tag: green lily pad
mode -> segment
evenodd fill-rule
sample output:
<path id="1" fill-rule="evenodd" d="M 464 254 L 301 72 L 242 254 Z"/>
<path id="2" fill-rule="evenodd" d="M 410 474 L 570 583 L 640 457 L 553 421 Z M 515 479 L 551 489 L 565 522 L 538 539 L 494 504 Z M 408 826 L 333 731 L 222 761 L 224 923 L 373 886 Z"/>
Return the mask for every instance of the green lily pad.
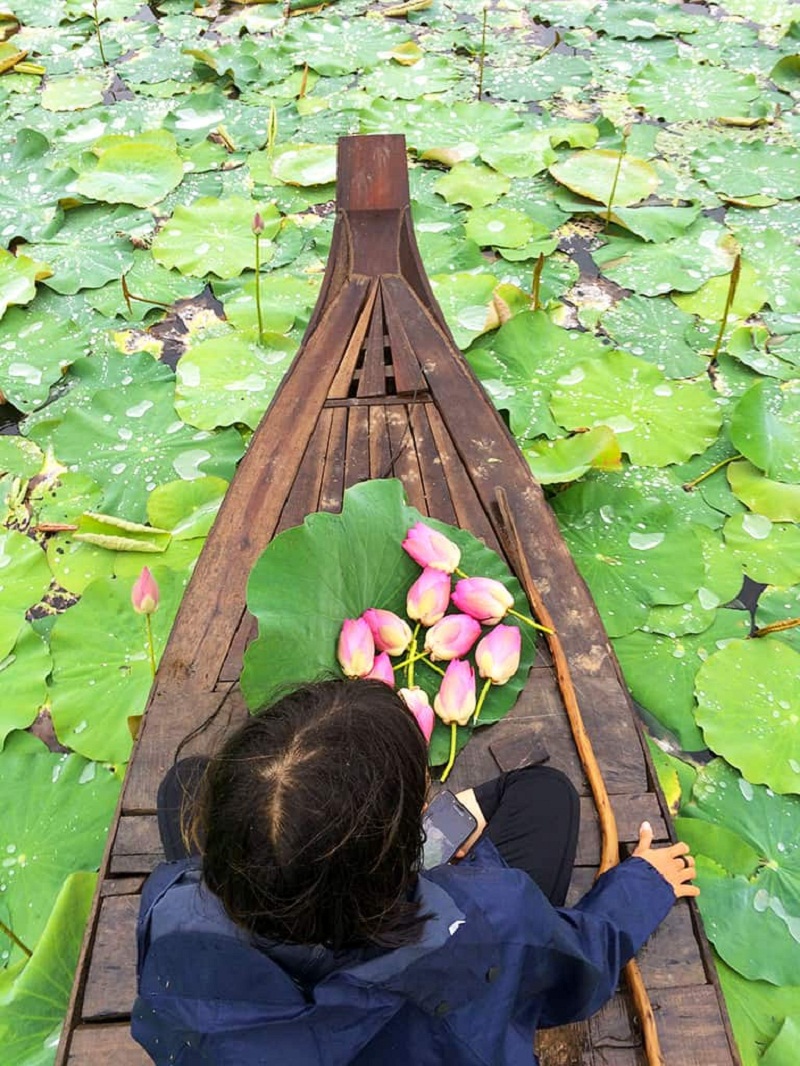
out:
<path id="1" fill-rule="evenodd" d="M 735 118 L 759 114 L 754 108 L 761 91 L 753 74 L 744 74 L 722 67 L 699 64 L 690 59 L 674 58 L 655 64 L 649 64 L 631 79 L 628 95 L 630 102 L 654 117 L 678 122 L 693 119 Z"/>
<path id="2" fill-rule="evenodd" d="M 394 62 L 382 64 L 370 73 L 363 81 L 364 90 L 373 95 L 389 99 L 399 98 L 411 99 L 443 92 L 459 81 L 461 72 L 452 57 L 433 55 L 424 55 L 418 62 L 410 66 Z"/>
<path id="3" fill-rule="evenodd" d="M 692 161 L 696 174 L 718 193 L 737 198 L 758 194 L 789 200 L 800 196 L 800 186 L 795 149 L 786 145 L 769 144 L 762 140 L 748 141 L 726 139 L 706 144 L 692 152 Z"/>
<path id="4" fill-rule="evenodd" d="M 51 658 L 46 644 L 27 622 L 21 625 L 17 618 L 17 638 L 12 648 L 0 661 L 0 683 L 3 693 L 3 701 L 0 710 L 0 748 L 9 733 L 16 729 L 25 729 L 34 721 L 47 698 L 46 680 L 51 670 Z"/>
<path id="5" fill-rule="evenodd" d="M 93 168 L 80 173 L 75 183 L 75 191 L 88 198 L 111 203 L 127 203 L 146 208 L 159 202 L 182 181 L 184 174 L 183 164 L 177 153 L 174 138 L 164 130 L 143 133 L 132 137 L 111 135 L 101 138 L 91 149 L 99 158 Z"/>
<path id="6" fill-rule="evenodd" d="M 638 631 L 614 640 L 614 649 L 620 661 L 627 685 L 635 699 L 674 735 L 683 751 L 698 751 L 709 746 L 695 721 L 694 713 L 696 705 L 694 695 L 695 678 L 702 662 L 727 640 L 748 635 L 749 618 L 745 611 L 719 610 L 712 625 L 699 634 L 665 635 Z"/>
<path id="7" fill-rule="evenodd" d="M 549 237 L 549 229 L 534 222 L 523 212 L 509 208 L 494 206 L 490 206 L 470 211 L 465 224 L 465 235 L 482 247 L 520 248 L 534 238 Z"/>
<path id="8" fill-rule="evenodd" d="M 586 432 L 553 441 L 534 441 L 521 449 L 535 477 L 541 484 L 564 483 L 576 480 L 592 468 L 607 469 L 618 469 L 621 464 L 621 453 L 615 434 L 606 426 L 600 426 Z"/>
<path id="9" fill-rule="evenodd" d="M 673 294 L 672 298 L 677 306 L 686 313 L 696 315 L 707 320 L 719 322 L 725 310 L 730 284 L 729 277 L 716 276 L 711 278 L 694 292 Z M 758 273 L 750 263 L 742 259 L 739 279 L 728 316 L 746 318 L 756 313 L 768 299 L 768 293 Z"/>
<path id="10" fill-rule="evenodd" d="M 74 535 L 64 532 L 49 538 L 46 549 L 48 561 L 55 578 L 62 587 L 79 596 L 90 583 L 100 577 L 110 576 L 114 570 L 114 554 L 112 550 L 76 539 Z"/>
<path id="11" fill-rule="evenodd" d="M 210 530 L 229 483 L 219 477 L 205 477 L 192 481 L 174 481 L 157 487 L 148 497 L 147 512 L 150 523 L 154 526 L 168 529 L 175 540 L 188 540 L 206 536 Z"/>
<path id="12" fill-rule="evenodd" d="M 654 193 L 660 183 L 657 171 L 651 163 L 625 155 L 621 160 L 619 152 L 602 149 L 592 149 L 577 152 L 549 168 L 550 174 L 559 182 L 580 195 L 608 206 L 613 187 L 614 191 L 613 204 L 624 206 L 640 202 Z"/>
<path id="13" fill-rule="evenodd" d="M 45 284 L 56 292 L 70 295 L 87 288 L 98 288 L 126 273 L 133 263 L 133 251 L 128 239 L 116 238 L 109 241 L 77 240 L 75 234 L 64 228 L 51 242 L 26 246 L 31 254 L 46 260 L 52 272 L 52 276 L 45 279 Z"/>
<path id="14" fill-rule="evenodd" d="M 635 356 L 655 365 L 668 378 L 696 377 L 707 369 L 707 361 L 687 340 L 687 332 L 693 323 L 693 318 L 679 309 L 670 300 L 646 298 L 638 295 L 633 295 L 618 303 L 600 318 L 600 326 L 617 344 Z"/>
<path id="15" fill-rule="evenodd" d="M 763 1052 L 778 1034 L 787 1015 L 800 1015 L 800 985 L 777 986 L 764 981 L 750 981 L 728 966 L 720 959 L 716 959 L 717 970 L 737 1043 L 742 1059 L 743 1066 L 761 1066 Z M 785 1066 L 791 1066 L 791 1060 L 787 1060 Z"/>
<path id="16" fill-rule="evenodd" d="M 272 162 L 272 171 L 279 180 L 287 184 L 306 187 L 324 185 L 334 182 L 336 177 L 336 149 L 334 145 L 292 144 L 279 146 L 275 151 Z"/>
<path id="17" fill-rule="evenodd" d="M 111 768 L 94 764 L 77 755 L 61 756 L 47 754 L 31 756 L 12 756 L 5 753 L 0 761 L 0 789 L 4 814 L 0 837 L 0 884 L 4 885 L 0 910 L 4 920 L 31 950 L 42 934 L 65 877 L 75 871 L 96 869 L 102 857 L 106 836 L 120 790 L 120 780 Z M 21 949 L 13 948 L 10 954 L 11 963 L 22 956 Z"/>
<path id="18" fill-rule="evenodd" d="M 34 1066 L 46 1066 L 52 1059 L 68 1003 L 96 884 L 96 874 L 78 872 L 67 877 L 57 896 L 45 927 L 31 957 L 9 988 L 0 1007 L 0 1041 L 10 1062 Z"/>
<path id="19" fill-rule="evenodd" d="M 59 474 L 55 482 L 48 481 L 34 488 L 31 495 L 35 510 L 35 519 L 38 524 L 75 524 L 80 516 L 87 510 L 94 510 L 99 503 L 101 491 L 98 485 L 90 478 L 78 472 L 71 473 L 66 471 Z"/>
<path id="20" fill-rule="evenodd" d="M 319 293 L 320 277 L 296 277 L 289 274 L 282 275 L 278 272 L 272 272 L 260 278 L 261 305 L 263 328 L 268 333 L 288 334 L 293 328 L 304 329 L 308 322 Z M 256 279 L 252 275 L 235 288 L 230 288 L 221 296 L 227 320 L 239 331 L 252 331 L 258 328 L 258 319 L 255 295 Z"/>
<path id="21" fill-rule="evenodd" d="M 497 171 L 512 178 L 532 177 L 546 170 L 550 164 L 556 162 L 558 155 L 555 149 L 563 145 L 575 148 L 592 148 L 599 134 L 594 124 L 577 123 L 557 123 L 544 129 L 532 129 L 526 128 L 503 133 L 496 141 L 481 148 L 481 158 Z"/>
<path id="22" fill-rule="evenodd" d="M 132 265 L 125 273 L 125 279 L 129 292 L 139 299 L 131 298 L 130 307 L 125 299 L 118 273 L 110 283 L 86 293 L 87 302 L 98 311 L 109 318 L 122 317 L 131 322 L 140 322 L 153 313 L 163 315 L 163 309 L 156 304 L 172 305 L 177 300 L 197 295 L 202 286 L 202 282 L 163 267 L 155 261 L 149 251 L 134 249 L 132 255 Z"/>
<path id="23" fill-rule="evenodd" d="M 794 484 L 798 475 L 797 457 L 800 452 L 800 380 L 778 384 L 762 379 L 750 387 L 740 398 L 735 406 L 731 423 L 731 440 L 741 453 L 770 478 Z"/>
<path id="24" fill-rule="evenodd" d="M 254 430 L 263 415 L 273 394 L 295 354 L 298 346 L 294 341 L 279 334 L 266 334 L 259 344 L 257 329 L 249 335 L 238 333 L 208 339 L 190 347 L 178 363 L 175 399 L 175 410 L 184 421 L 201 429 L 210 430 L 220 426 L 242 423 Z"/>
<path id="25" fill-rule="evenodd" d="M 43 236 L 62 214 L 60 202 L 67 197 L 66 188 L 75 176 L 69 169 L 51 170 L 50 145 L 46 137 L 31 129 L 19 129 L 12 145 L 3 154 L 3 166 L 0 175 L 0 238 L 7 245 L 15 236 L 33 240 Z"/>
<path id="26" fill-rule="evenodd" d="M 584 88 L 592 77 L 592 68 L 582 56 L 556 54 L 552 52 L 531 63 L 486 67 L 484 74 L 484 89 L 491 97 L 511 101 L 532 101 L 545 100 L 560 93 L 571 94 Z"/>
<path id="27" fill-rule="evenodd" d="M 211 272 L 222 278 L 232 278 L 255 266 L 255 242 L 252 226 L 255 213 L 260 212 L 265 227 L 260 243 L 262 264 L 269 262 L 275 252 L 272 240 L 280 229 L 281 215 L 274 205 L 262 205 L 242 197 L 229 197 L 225 199 L 202 197 L 188 206 L 177 206 L 172 217 L 157 234 L 152 249 L 156 261 L 168 268 L 176 268 L 183 274 L 201 277 Z"/>
<path id="28" fill-rule="evenodd" d="M 756 622 L 759 627 L 778 622 L 786 622 L 800 618 L 800 585 L 789 588 L 766 588 L 759 597 L 756 610 Z M 793 647 L 796 651 L 800 652 L 800 627 L 795 626 L 784 630 L 777 634 L 781 641 Z"/>
<path id="29" fill-rule="evenodd" d="M 510 178 L 483 165 L 464 162 L 456 164 L 450 171 L 439 178 L 433 188 L 450 204 L 462 203 L 474 208 L 485 207 L 495 202 L 511 188 Z"/>
<path id="30" fill-rule="evenodd" d="M 785 233 L 775 228 L 765 228 L 756 234 L 740 230 L 738 235 L 746 260 L 754 267 L 771 308 L 780 313 L 800 313 L 800 296 L 796 282 L 800 265 L 800 246 Z"/>
<path id="31" fill-rule="evenodd" d="M 14 255 L 0 247 L 0 319 L 11 304 L 20 306 L 29 303 L 36 295 L 36 281 L 50 273 L 48 266 L 24 254 Z"/>
<path id="32" fill-rule="evenodd" d="M 157 485 L 174 479 L 175 474 L 189 481 L 210 474 L 230 478 L 243 449 L 241 437 L 234 429 L 212 435 L 205 431 L 193 431 L 175 417 L 171 380 L 129 385 L 125 390 L 100 389 L 87 405 L 68 410 L 62 422 L 49 431 L 40 426 L 30 434 L 38 441 L 51 443 L 62 462 L 79 467 L 103 488 L 101 511 L 134 521 L 144 520 L 147 496 Z"/>
<path id="33" fill-rule="evenodd" d="M 607 630 L 611 636 L 622 636 L 643 625 L 652 605 L 683 603 L 704 583 L 704 568 L 700 543 L 692 529 L 679 522 L 668 504 L 648 502 L 639 490 L 609 483 L 580 483 L 557 495 L 552 504 L 568 547 L 597 604 Z"/>
<path id="34" fill-rule="evenodd" d="M 51 575 L 44 551 L 34 540 L 17 531 L 0 529 L 0 600 L 4 610 L 12 611 L 17 610 L 24 611 L 38 602 L 50 584 Z"/>
<path id="35" fill-rule="evenodd" d="M 321 75 L 334 76 L 372 69 L 380 63 L 382 53 L 389 53 L 408 38 L 407 30 L 402 26 L 378 19 L 349 19 L 327 13 L 325 18 L 294 22 L 283 36 L 282 47 L 298 66 L 306 63 Z"/>
<path id="36" fill-rule="evenodd" d="M 662 466 L 687 460 L 691 455 L 702 452 L 716 439 L 721 423 L 719 408 L 706 385 L 699 383 L 668 382 L 656 367 L 619 350 L 577 365 L 555 383 L 551 397 L 551 410 L 556 421 L 567 428 L 576 429 L 587 426 L 607 425 L 616 433 L 620 447 L 636 464 Z"/>
<path id="37" fill-rule="evenodd" d="M 586 18 L 586 25 L 612 38 L 632 39 L 674 35 L 694 32 L 697 20 L 684 14 L 679 4 L 651 3 L 634 2 L 625 4 L 623 9 L 600 7 L 595 8 Z"/>
<path id="38" fill-rule="evenodd" d="M 797 728 L 797 679 L 800 674 L 800 654 L 774 637 L 734 641 L 714 654 L 701 666 L 696 679 L 695 690 L 698 703 L 696 717 L 710 746 L 754 783 L 763 783 L 777 793 L 800 792 L 800 732 Z"/>
<path id="39" fill-rule="evenodd" d="M 430 280 L 434 295 L 444 314 L 457 345 L 464 350 L 478 336 L 496 326 L 499 321 L 493 307 L 492 301 L 497 282 L 493 276 L 486 274 L 475 274 L 464 272 L 457 272 L 450 274 L 431 275 Z"/>
<path id="40" fill-rule="evenodd" d="M 399 546 L 408 528 L 422 517 L 404 503 L 401 484 L 395 481 L 371 481 L 347 490 L 341 515 L 319 513 L 308 516 L 303 524 L 277 536 L 253 567 L 248 586 L 248 606 L 259 622 L 259 636 L 246 650 L 241 684 L 249 707 L 260 707 L 277 689 L 314 677 L 338 672 L 335 646 L 343 619 L 357 617 L 371 605 L 404 614 L 406 593 L 421 571 Z M 496 578 L 513 592 L 517 611 L 528 611 L 519 586 L 499 558 L 468 532 L 423 519 L 453 539 L 462 549 L 461 565 L 467 573 Z M 507 685 L 491 687 L 480 718 L 487 723 L 501 719 L 513 705 L 523 686 L 536 649 L 531 628 L 523 628 L 521 667 Z M 450 729 L 437 722 L 429 752 L 432 765 L 446 761 Z M 440 678 L 424 665 L 418 665 L 415 679 L 432 697 L 437 690 Z M 458 729 L 459 741 L 463 746 L 471 732 L 471 726 Z"/>
<path id="41" fill-rule="evenodd" d="M 19 436 L 0 436 L 0 474 L 8 474 L 25 478 L 29 478 L 41 470 L 44 460 L 44 456 L 41 450 L 33 442 Z"/>
<path id="42" fill-rule="evenodd" d="M 800 847 L 794 827 L 800 812 L 800 799 L 779 795 L 740 776 L 719 758 L 698 772 L 691 802 L 683 812 L 705 822 L 712 848 L 718 823 L 738 835 L 761 859 L 756 869 L 730 876 L 721 865 L 703 857 L 702 850 L 697 857 L 698 879 L 701 888 L 700 907 L 706 932 L 723 959 L 747 978 L 787 985 L 797 978 L 800 944 L 794 932 L 800 911 Z M 765 941 L 771 946 L 769 951 L 762 950 Z"/>
<path id="43" fill-rule="evenodd" d="M 120 763 L 128 759 L 132 744 L 127 718 L 143 713 L 153 678 L 149 660 L 144 617 L 135 613 L 130 600 L 133 579 L 102 577 L 88 585 L 79 602 L 57 618 L 51 634 L 53 669 L 51 689 L 52 716 L 57 735 L 62 743 L 90 758 Z M 163 567 L 154 567 L 152 572 L 159 585 L 161 597 L 159 609 L 151 616 L 156 663 L 161 656 L 188 577 Z"/>
<path id="44" fill-rule="evenodd" d="M 749 512 L 734 515 L 725 522 L 724 531 L 726 547 L 742 564 L 745 573 L 755 581 L 784 586 L 793 584 L 800 579 L 800 527 L 786 523 L 774 523 L 764 515 Z"/>
<path id="45" fill-rule="evenodd" d="M 104 93 L 110 81 L 109 72 L 98 73 L 84 73 L 49 76 L 41 94 L 41 106 L 49 111 L 60 112 L 86 109 L 102 102 Z"/>
<path id="46" fill-rule="evenodd" d="M 727 476 L 733 492 L 750 510 L 765 516 L 774 522 L 800 522 L 800 484 L 791 485 L 770 479 L 748 461 L 744 460 L 727 465 Z"/>

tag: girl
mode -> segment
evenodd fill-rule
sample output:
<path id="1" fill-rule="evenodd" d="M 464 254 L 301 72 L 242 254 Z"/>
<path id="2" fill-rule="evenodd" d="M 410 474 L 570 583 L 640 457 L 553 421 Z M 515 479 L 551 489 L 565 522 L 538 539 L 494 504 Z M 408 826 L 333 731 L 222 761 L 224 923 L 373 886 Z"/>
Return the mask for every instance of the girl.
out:
<path id="1" fill-rule="evenodd" d="M 685 843 L 653 850 L 652 832 L 645 822 L 634 856 L 602 875 L 574 909 L 562 909 L 577 841 L 578 798 L 565 775 L 543 766 L 516 771 L 458 796 L 477 818 L 478 828 L 460 852 L 461 861 L 421 872 L 422 816 L 429 788 L 425 741 L 401 699 L 381 682 L 327 681 L 303 687 L 247 722 L 206 766 L 187 759 L 167 775 L 160 794 L 160 824 L 168 861 L 155 871 L 144 888 L 138 929 L 139 985 L 131 1031 L 157 1064 L 234 1066 L 375 1064 L 532 1066 L 534 1030 L 586 1018 L 613 994 L 622 968 L 668 913 L 676 897 L 695 895 L 694 866 Z M 182 846 L 177 814 L 190 818 L 192 849 Z M 193 800 L 198 770 L 203 770 L 199 797 Z"/>

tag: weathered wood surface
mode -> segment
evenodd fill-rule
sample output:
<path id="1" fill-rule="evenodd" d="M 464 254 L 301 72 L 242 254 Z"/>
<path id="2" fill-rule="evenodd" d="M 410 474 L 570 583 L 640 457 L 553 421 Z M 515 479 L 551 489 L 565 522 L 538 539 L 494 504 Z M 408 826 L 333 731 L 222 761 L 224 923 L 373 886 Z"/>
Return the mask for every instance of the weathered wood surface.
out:
<path id="1" fill-rule="evenodd" d="M 140 885 L 161 857 L 155 813 L 156 789 L 175 756 L 210 751 L 247 713 L 237 685 L 244 649 L 254 634 L 254 621 L 245 608 L 245 584 L 251 567 L 272 536 L 316 510 L 338 511 L 345 489 L 368 478 L 400 477 L 410 502 L 423 513 L 467 528 L 502 555 L 494 488 L 504 486 L 534 579 L 551 613 L 567 655 L 579 702 L 617 817 L 622 850 L 634 845 L 640 821 L 648 817 L 661 841 L 670 838 L 666 812 L 620 672 L 593 602 L 558 532 L 557 523 L 507 429 L 455 347 L 419 260 L 410 220 L 402 137 L 345 138 L 339 160 L 339 209 L 325 281 L 301 349 L 250 444 L 195 570 L 157 674 L 112 831 L 57 1061 L 58 1066 L 112 1062 L 135 1066 L 148 1060 L 130 1040 L 127 1023 L 135 990 L 134 931 Z M 693 905 L 683 900 L 644 949 L 639 958 L 655 1011 L 666 1066 L 734 1066 L 738 1063 L 710 957 Z M 599 829 L 544 641 L 514 711 L 491 728 L 478 730 L 459 756 L 450 780 L 453 789 L 475 784 L 498 772 L 490 744 L 517 739 L 520 751 L 543 744 L 550 763 L 568 773 L 581 795 L 582 824 L 569 902 L 579 898 L 591 885 L 599 852 Z M 624 989 L 590 1021 L 538 1034 L 543 1066 L 644 1066 L 641 1038 Z"/>

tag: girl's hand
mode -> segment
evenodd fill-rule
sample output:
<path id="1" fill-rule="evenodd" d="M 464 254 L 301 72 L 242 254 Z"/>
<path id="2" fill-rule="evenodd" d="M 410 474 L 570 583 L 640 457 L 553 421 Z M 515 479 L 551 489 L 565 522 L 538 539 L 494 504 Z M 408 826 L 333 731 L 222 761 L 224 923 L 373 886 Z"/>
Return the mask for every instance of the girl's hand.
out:
<path id="1" fill-rule="evenodd" d="M 632 855 L 642 858 L 653 866 L 671 885 L 677 898 L 688 896 L 696 896 L 700 894 L 700 888 L 689 883 L 696 877 L 695 862 L 686 843 L 682 842 L 656 848 L 652 848 L 653 832 L 650 822 L 642 822 L 639 831 L 639 841 Z"/>
<path id="2" fill-rule="evenodd" d="M 463 859 L 482 834 L 486 826 L 486 820 L 478 803 L 473 789 L 468 789 L 456 794 L 456 799 L 473 814 L 477 822 L 477 828 L 455 853 L 454 859 Z"/>

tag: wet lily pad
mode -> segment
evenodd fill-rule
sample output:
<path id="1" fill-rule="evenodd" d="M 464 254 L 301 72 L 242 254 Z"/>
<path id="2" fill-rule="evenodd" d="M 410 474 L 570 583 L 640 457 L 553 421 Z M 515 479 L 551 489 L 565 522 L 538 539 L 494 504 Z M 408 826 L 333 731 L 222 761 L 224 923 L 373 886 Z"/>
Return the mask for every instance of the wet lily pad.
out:
<path id="1" fill-rule="evenodd" d="M 511 185 L 511 179 L 480 164 L 465 163 L 457 163 L 448 173 L 439 178 L 434 187 L 449 203 L 462 203 L 474 208 L 484 207 L 496 202 L 500 196 L 508 192 Z"/>
<path id="2" fill-rule="evenodd" d="M 631 102 L 653 116 L 671 121 L 747 116 L 754 114 L 754 106 L 760 95 L 758 83 L 752 74 L 744 74 L 722 67 L 699 64 L 690 59 L 674 58 L 655 64 L 649 64 L 631 80 L 628 96 Z"/>
<path id="3" fill-rule="evenodd" d="M 142 207 L 150 206 L 159 202 L 180 183 L 184 175 L 183 164 L 176 151 L 175 140 L 168 132 L 160 130 L 147 132 L 132 137 L 112 135 L 103 137 L 93 145 L 92 152 L 99 158 L 93 167 L 80 173 L 75 184 L 75 190 L 88 198 L 113 203 L 127 203 Z"/>
<path id="4" fill-rule="evenodd" d="M 110 80 L 110 75 L 107 71 L 100 73 L 83 73 L 52 76 L 48 78 L 41 95 L 41 106 L 47 110 L 57 112 L 81 110 L 102 102 L 104 92 Z"/>
<path id="5" fill-rule="evenodd" d="M 389 53 L 409 37 L 402 26 L 378 19 L 350 19 L 327 13 L 325 19 L 309 20 L 291 26 L 283 36 L 282 47 L 298 66 L 306 63 L 320 75 L 334 76 L 370 70 L 381 62 L 380 53 Z"/>
<path id="6" fill-rule="evenodd" d="M 364 79 L 363 85 L 368 93 L 385 98 L 415 99 L 423 95 L 442 93 L 458 81 L 462 73 L 449 56 L 425 55 L 414 65 L 407 65 L 395 62 L 382 64 Z"/>
<path id="7" fill-rule="evenodd" d="M 492 300 L 497 283 L 492 275 L 458 272 L 451 274 L 431 275 L 430 280 L 434 295 L 442 310 L 458 347 L 467 348 L 476 337 L 498 325 L 499 320 L 493 307 Z"/>
<path id="8" fill-rule="evenodd" d="M 769 144 L 762 140 L 747 141 L 729 139 L 713 142 L 696 149 L 691 158 L 698 176 L 717 192 L 733 197 L 739 197 L 759 194 L 790 200 L 800 195 L 800 186 L 795 149 L 785 145 Z"/>
<path id="9" fill-rule="evenodd" d="M 0 599 L 3 609 L 9 611 L 23 611 L 37 603 L 49 586 L 51 575 L 44 551 L 33 539 L 15 530 L 0 530 Z"/>
<path id="10" fill-rule="evenodd" d="M 17 133 L 13 145 L 4 147 L 0 156 L 0 239 L 8 244 L 15 236 L 33 240 L 42 236 L 61 217 L 60 201 L 67 197 L 66 188 L 74 177 L 73 171 L 66 169 L 56 170 L 50 169 L 49 140 L 36 130 L 22 128 Z"/>
<path id="11" fill-rule="evenodd" d="M 619 444 L 613 431 L 606 426 L 599 426 L 589 431 L 553 441 L 534 442 L 523 447 L 522 451 L 536 479 L 542 484 L 563 483 L 576 480 L 592 468 L 608 470 L 618 469 L 621 464 L 621 454 Z"/>
<path id="12" fill-rule="evenodd" d="M 534 222 L 523 212 L 499 206 L 488 206 L 470 211 L 465 224 L 465 234 L 482 247 L 519 248 L 535 238 L 548 237 L 550 232 L 546 227 Z"/>
<path id="13" fill-rule="evenodd" d="M 26 729 L 34 720 L 47 699 L 47 688 L 46 681 L 51 669 L 51 658 L 45 642 L 34 632 L 29 623 L 25 622 L 20 625 L 20 618 L 11 615 L 16 627 L 16 638 L 6 652 L 0 643 L 0 686 L 3 692 L 3 700 L 0 706 L 0 748 L 10 732 L 16 729 Z M 7 625 L 0 624 L 0 640 L 6 635 Z M 10 613 L 3 610 L 0 614 L 0 618 L 8 619 Z"/>
<path id="14" fill-rule="evenodd" d="M 598 135 L 597 127 L 593 123 L 560 123 L 541 129 L 525 128 L 504 133 L 492 144 L 481 147 L 481 158 L 498 172 L 513 178 L 532 177 L 546 170 L 551 163 L 555 163 L 558 157 L 557 147 L 564 145 L 575 148 L 591 148 L 596 142 Z"/>
<path id="15" fill-rule="evenodd" d="M 775 522 L 800 522 L 800 484 L 790 485 L 767 478 L 757 468 L 747 461 L 731 463 L 727 468 L 727 476 L 733 492 L 749 509 Z"/>
<path id="16" fill-rule="evenodd" d="M 274 254 L 272 239 L 279 231 L 281 216 L 275 205 L 264 205 L 239 197 L 220 198 L 202 197 L 188 206 L 178 206 L 170 219 L 159 232 L 153 243 L 153 256 L 163 266 L 177 269 L 183 274 L 201 277 L 211 272 L 222 278 L 238 277 L 245 269 L 253 269 L 255 264 L 255 244 L 252 228 L 255 212 L 260 213 L 265 226 L 261 242 L 261 262 L 267 264 Z"/>
<path id="17" fill-rule="evenodd" d="M 725 310 L 730 284 L 729 277 L 717 276 L 711 278 L 695 291 L 687 293 L 675 293 L 672 298 L 677 306 L 686 313 L 693 314 L 708 320 L 719 322 Z M 751 264 L 742 259 L 740 275 L 728 316 L 747 318 L 760 310 L 768 299 L 768 293 L 759 274 Z"/>
<path id="18" fill-rule="evenodd" d="M 746 574 L 755 581 L 784 586 L 793 584 L 800 579 L 800 527 L 787 523 L 774 523 L 764 515 L 749 512 L 732 516 L 725 523 L 724 532 L 726 547 L 741 563 Z"/>
<path id="19" fill-rule="evenodd" d="M 800 380 L 778 385 L 763 379 L 750 387 L 739 399 L 734 410 L 731 425 L 731 439 L 740 452 L 770 478 L 790 483 L 796 482 L 798 473 L 797 457 L 800 452 Z"/>
<path id="20" fill-rule="evenodd" d="M 646 199 L 656 191 L 661 181 L 654 166 L 645 160 L 626 155 L 620 160 L 620 153 L 603 149 L 592 149 L 576 153 L 549 168 L 550 174 L 559 182 L 580 195 L 607 205 L 614 189 L 613 204 L 623 206 L 634 204 Z"/>
<path id="21" fill-rule="evenodd" d="M 46 277 L 51 273 L 50 267 L 24 254 L 13 255 L 0 247 L 0 319 L 11 304 L 20 306 L 28 303 L 34 298 L 36 291 L 36 281 Z"/>
<path id="22" fill-rule="evenodd" d="M 762 627 L 774 623 L 791 621 L 800 618 L 800 585 L 787 588 L 766 588 L 759 597 L 756 612 L 756 625 Z M 800 652 L 800 625 L 780 631 L 776 636 L 783 642 L 793 647 L 796 651 Z"/>
<path id="23" fill-rule="evenodd" d="M 282 146 L 276 150 L 272 160 L 272 171 L 278 179 L 290 185 L 309 186 L 325 185 L 334 182 L 336 177 L 336 148 L 332 145 L 292 144 Z"/>
<path id="24" fill-rule="evenodd" d="M 759 1066 L 763 1062 L 762 1053 L 779 1033 L 787 1015 L 800 1016 L 800 985 L 777 986 L 764 981 L 749 981 L 717 957 L 716 965 L 737 1044 L 742 1055 L 743 1066 Z M 792 1066 L 790 1058 L 782 1066 Z"/>
<path id="25" fill-rule="evenodd" d="M 601 316 L 600 325 L 620 347 L 624 348 L 633 355 L 655 365 L 668 378 L 696 377 L 707 369 L 707 360 L 687 341 L 687 333 L 694 320 L 668 300 L 648 299 L 634 294 L 616 304 L 612 309 Z"/>

